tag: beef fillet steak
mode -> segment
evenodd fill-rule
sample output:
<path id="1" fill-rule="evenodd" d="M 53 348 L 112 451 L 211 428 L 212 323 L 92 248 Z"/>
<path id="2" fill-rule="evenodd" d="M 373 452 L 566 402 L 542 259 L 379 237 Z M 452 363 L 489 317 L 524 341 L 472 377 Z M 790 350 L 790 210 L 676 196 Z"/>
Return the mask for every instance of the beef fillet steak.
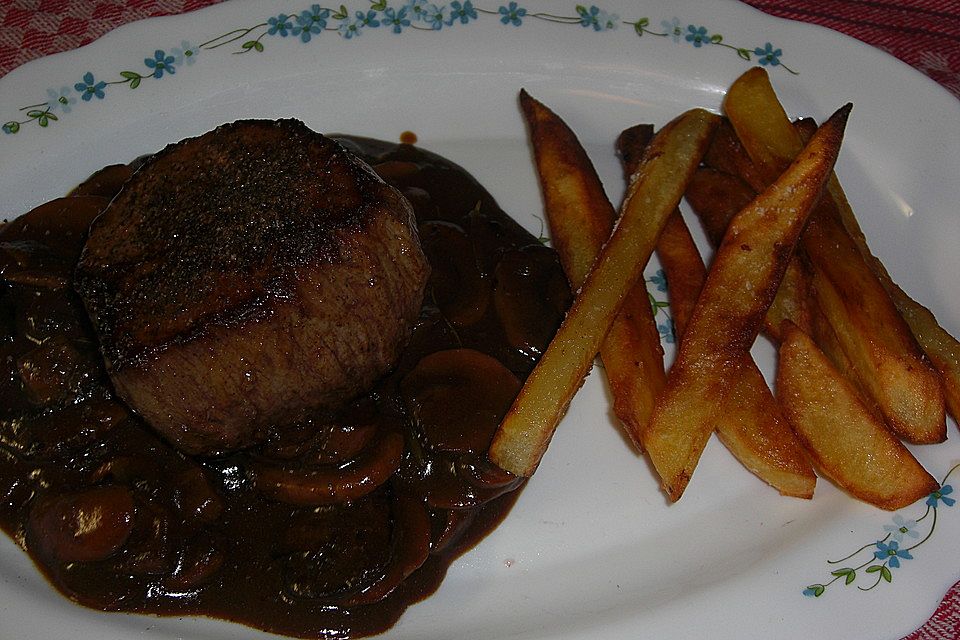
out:
<path id="1" fill-rule="evenodd" d="M 396 360 L 419 313 L 429 268 L 420 247 L 409 202 L 342 146 L 293 120 L 271 121 L 249 120 L 228 124 L 206 134 L 167 147 L 141 167 L 93 224 L 76 273 L 76 285 L 98 334 L 106 364 L 118 394 L 159 432 L 189 454 L 215 454 L 249 445 L 265 437 L 272 425 L 298 419 L 306 409 L 335 408 L 372 384 Z"/>

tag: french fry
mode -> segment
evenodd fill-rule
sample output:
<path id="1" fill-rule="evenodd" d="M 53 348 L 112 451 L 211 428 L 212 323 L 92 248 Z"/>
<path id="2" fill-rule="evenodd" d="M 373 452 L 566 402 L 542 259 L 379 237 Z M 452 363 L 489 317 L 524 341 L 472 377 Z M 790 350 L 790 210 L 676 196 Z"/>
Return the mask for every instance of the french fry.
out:
<path id="1" fill-rule="evenodd" d="M 671 214 L 662 230 L 657 243 L 656 250 L 665 271 L 668 275 L 672 315 L 675 326 L 685 326 L 691 314 L 706 275 L 706 270 L 689 230 L 686 225 L 678 208 Z M 621 158 L 625 177 L 627 181 L 636 171 L 644 149 L 653 133 L 653 127 L 649 125 L 637 125 L 623 131 L 618 137 L 615 146 Z"/>
<path id="2" fill-rule="evenodd" d="M 872 270 L 910 328 L 914 336 L 942 378 L 947 409 L 956 421 L 960 424 L 960 342 L 942 327 L 929 309 L 914 300 L 895 283 L 881 261 L 869 249 L 863 232 L 837 178 L 833 176 L 828 184 L 828 192 L 833 201 L 842 223 L 863 257 Z M 817 126 L 812 120 L 804 119 L 795 124 L 802 137 L 809 136 Z"/>
<path id="3" fill-rule="evenodd" d="M 841 222 L 832 197 L 825 197 L 812 215 L 802 238 L 802 246 L 813 266 L 813 287 L 819 307 L 827 318 L 862 387 L 867 390 L 881 410 L 889 427 L 901 438 L 917 443 L 941 442 L 946 436 L 943 388 L 938 374 L 930 365 L 908 326 Z M 756 67 L 745 73 L 730 87 L 724 103 L 726 113 L 751 159 L 766 179 L 771 179 L 793 158 L 802 144 L 800 134 L 787 117 L 763 69 Z"/>
<path id="4" fill-rule="evenodd" d="M 762 191 L 770 182 L 760 173 L 743 146 L 728 119 L 724 118 L 718 126 L 712 142 L 705 155 L 704 160 L 705 167 L 731 175 L 739 177 L 755 192 Z"/>
<path id="5" fill-rule="evenodd" d="M 791 324 L 785 322 L 777 376 L 778 397 L 788 419 L 823 473 L 848 492 L 858 498 L 883 509 L 896 510 L 908 505 L 937 489 L 938 483 L 868 409 L 846 379 L 835 370 L 810 337 Z"/>
<path id="6" fill-rule="evenodd" d="M 489 450 L 490 459 L 500 467 L 517 475 L 528 476 L 536 469 L 560 420 L 589 369 L 602 341 L 628 292 L 640 276 L 652 252 L 664 223 L 677 206 L 690 176 L 702 157 L 719 117 L 700 109 L 694 109 L 683 114 L 665 126 L 649 145 L 644 160 L 630 184 L 618 224 L 597 259 L 554 338 L 532 372 L 500 425 Z"/>
<path id="7" fill-rule="evenodd" d="M 717 417 L 716 428 L 718 437 L 730 452 L 750 471 L 785 495 L 810 499 L 815 489 L 816 477 L 808 460 L 752 357 L 746 353 L 739 375 L 729 380 L 731 391 Z M 666 274 L 675 329 L 681 339 L 706 278 L 706 268 L 680 212 L 676 211 L 670 217 L 659 238 L 656 249 Z M 627 178 L 636 169 L 633 161 L 639 154 L 636 149 L 646 144 L 628 129 L 618 139 L 616 146 L 621 157 Z M 737 212 L 754 198 L 754 192 L 744 185 L 748 193 L 745 201 L 737 202 Z M 725 230 L 734 212 L 723 219 L 719 239 Z M 693 180 L 686 191 L 689 195 Z"/>
<path id="8" fill-rule="evenodd" d="M 525 91 L 520 92 L 520 103 L 528 126 L 552 241 L 573 291 L 581 286 L 614 226 L 615 212 L 604 192 L 601 181 L 579 141 L 563 120 Z M 665 383 L 663 352 L 644 282 L 640 280 L 629 291 L 600 348 L 601 359 L 614 401 L 614 411 L 634 444 L 642 450 L 641 430 L 648 423 L 656 398 Z M 653 134 L 651 126 L 643 146 Z"/>
<path id="9" fill-rule="evenodd" d="M 729 391 L 728 378 L 737 374 L 743 359 L 755 339 L 764 315 L 772 301 L 808 216 L 818 200 L 838 154 L 850 104 L 831 117 L 818 131 L 797 159 L 774 184 L 755 199 L 732 220 L 716 254 L 667 381 L 667 385 L 656 406 L 646 438 L 647 450 L 669 497 L 675 501 L 682 495 L 715 424 L 715 419 Z"/>
<path id="10" fill-rule="evenodd" d="M 714 246 L 718 246 L 731 219 L 756 196 L 756 192 L 741 178 L 710 167 L 702 167 L 695 173 L 684 196 L 701 221 L 707 234 Z M 779 332 L 783 320 L 788 319 L 809 332 L 812 322 L 812 313 L 809 300 L 810 292 L 810 276 L 808 271 L 798 259 L 794 258 L 788 266 L 777 294 L 764 319 L 764 329 L 767 335 L 775 340 L 779 340 Z"/>

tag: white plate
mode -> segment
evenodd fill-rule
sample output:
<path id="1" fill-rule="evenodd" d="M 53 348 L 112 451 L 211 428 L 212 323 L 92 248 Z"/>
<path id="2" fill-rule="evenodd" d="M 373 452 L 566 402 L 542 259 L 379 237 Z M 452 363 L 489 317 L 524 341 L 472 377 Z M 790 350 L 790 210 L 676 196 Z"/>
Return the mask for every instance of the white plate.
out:
<path id="1" fill-rule="evenodd" d="M 18 132 L 0 136 L 0 213 L 15 214 L 60 194 L 101 165 L 125 161 L 229 120 L 247 116 L 295 116 L 317 130 L 358 133 L 392 139 L 412 129 L 424 147 L 444 154 L 471 170 L 517 218 L 536 233 L 540 201 L 515 94 L 522 86 L 559 112 L 581 136 L 615 200 L 623 190 L 611 143 L 621 129 L 641 121 L 661 124 L 692 105 L 717 110 L 727 85 L 752 64 L 737 53 L 772 44 L 781 65 L 767 67 L 790 114 L 823 118 L 847 100 L 856 103 L 838 170 L 873 247 L 906 290 L 931 307 L 949 331 L 960 334 L 960 297 L 955 295 L 960 263 L 960 179 L 960 103 L 920 74 L 876 50 L 826 30 L 771 18 L 738 3 L 655 0 L 602 4 L 622 21 L 613 32 L 534 14 L 538 11 L 577 19 L 575 4 L 526 1 L 519 25 L 501 23 L 500 0 L 474 0 L 477 18 L 433 31 L 404 27 L 400 34 L 368 26 L 350 40 L 328 30 L 303 43 L 296 35 L 262 35 L 263 50 L 233 55 L 269 28 L 267 17 L 310 9 L 305 2 L 231 2 L 190 14 L 127 25 L 83 49 L 32 62 L 0 80 L 0 122 L 25 121 Z M 936 530 L 886 581 L 862 568 L 851 586 L 838 579 L 818 598 L 803 596 L 805 586 L 830 581 L 831 571 L 868 562 L 875 546 L 844 563 L 827 563 L 883 538 L 893 516 L 852 500 L 822 480 L 813 502 L 782 498 L 744 471 L 723 448 L 712 441 L 683 500 L 668 507 L 645 460 L 632 453 L 611 420 L 602 379 L 594 373 L 573 404 L 540 468 L 503 527 L 454 565 L 437 595 L 409 609 L 389 638 L 742 638 L 797 637 L 897 638 L 921 625 L 959 574 L 955 543 L 960 530 L 960 507 L 938 502 Z M 0 637 L 26 640 L 70 637 L 79 640 L 261 637 L 257 633 L 215 621 L 98 614 L 74 606 L 53 592 L 18 548 L 5 538 L 0 544 Z M 155 80 L 143 60 L 250 26 L 252 33 L 219 48 L 201 48 L 190 65 L 176 57 L 175 72 Z M 947 444 L 914 449 L 928 469 L 940 479 L 960 460 L 954 423 Z M 134 91 L 126 83 L 103 86 L 104 97 L 82 101 L 72 87 L 89 71 L 98 83 L 146 76 Z M 74 101 L 68 113 L 57 103 L 45 127 L 28 112 L 63 87 Z M 695 47 L 690 26 L 723 36 L 722 42 Z M 896 514 L 914 521 L 926 511 L 922 501 Z M 929 533 L 933 512 L 916 525 L 921 537 Z M 774 360 L 768 346 L 756 350 L 768 369 Z M 641 37 L 629 23 L 650 19 Z M 350 15 L 370 5 L 350 0 Z M 327 27 L 342 24 L 331 14 Z"/>

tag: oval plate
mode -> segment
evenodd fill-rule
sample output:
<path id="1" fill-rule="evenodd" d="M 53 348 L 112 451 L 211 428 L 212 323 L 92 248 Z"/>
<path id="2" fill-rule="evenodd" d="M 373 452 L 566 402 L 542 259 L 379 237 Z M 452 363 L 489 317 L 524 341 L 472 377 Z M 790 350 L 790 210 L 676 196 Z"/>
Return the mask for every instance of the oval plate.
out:
<path id="1" fill-rule="evenodd" d="M 623 192 L 613 141 L 620 130 L 639 122 L 664 123 L 690 106 L 718 109 L 727 86 L 750 65 L 764 64 L 790 115 L 823 118 L 847 100 L 856 104 L 837 169 L 873 249 L 905 289 L 932 309 L 951 333 L 960 333 L 960 307 L 955 280 L 960 268 L 960 180 L 960 103 L 921 74 L 879 51 L 825 29 L 774 19 L 733 1 L 576 4 L 473 0 L 438 8 L 421 1 L 400 4 L 349 2 L 345 10 L 298 3 L 235 1 L 183 15 L 128 24 L 85 48 L 31 62 L 0 79 L 0 215 L 11 217 L 64 192 L 101 165 L 123 162 L 240 117 L 297 117 L 319 131 L 353 133 L 397 140 L 403 131 L 415 131 L 422 145 L 466 166 L 530 230 L 539 235 L 541 203 L 516 97 L 521 86 L 563 116 L 584 141 L 615 203 Z M 960 515 L 948 492 L 890 515 L 853 500 L 822 479 L 812 502 L 783 498 L 756 480 L 712 440 L 682 502 L 668 507 L 647 462 L 631 450 L 612 420 L 603 377 L 594 373 L 577 396 L 538 472 L 503 526 L 453 566 L 437 595 L 411 608 L 387 638 L 465 638 L 720 638 L 899 637 L 921 625 L 958 574 L 955 551 Z M 20 549 L 5 537 L 0 543 L 0 636 L 25 640 L 55 638 L 250 638 L 267 636 L 218 621 L 96 613 L 77 607 L 53 592 Z M 932 474 L 943 479 L 960 459 L 952 420 L 947 444 L 913 449 Z M 653 299 L 667 301 L 655 263 L 646 271 Z M 898 536 L 902 539 L 897 564 L 874 557 Z M 760 341 L 754 352 L 769 375 L 774 361 L 771 346 Z M 669 307 L 660 305 L 657 319 L 669 339 Z"/>

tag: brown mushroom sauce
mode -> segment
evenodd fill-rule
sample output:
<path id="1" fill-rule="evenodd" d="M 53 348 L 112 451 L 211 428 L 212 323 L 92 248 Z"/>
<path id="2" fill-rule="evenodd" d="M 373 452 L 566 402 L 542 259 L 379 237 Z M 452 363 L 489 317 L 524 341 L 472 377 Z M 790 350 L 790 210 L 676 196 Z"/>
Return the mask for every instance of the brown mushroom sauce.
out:
<path id="1" fill-rule="evenodd" d="M 100 170 L 68 196 L 46 204 L 0 228 L 0 524 L 66 596 L 92 609 L 220 617 L 272 632 L 301 637 L 354 637 L 389 629 L 406 607 L 436 591 L 450 562 L 496 526 L 513 503 L 522 482 L 488 463 L 485 452 L 499 421 L 560 322 L 571 297 L 555 254 L 503 213 L 482 187 L 458 166 L 409 145 L 339 137 L 409 198 L 416 211 L 422 245 L 434 268 L 418 325 L 396 369 L 365 395 L 337 414 L 316 414 L 295 425 L 277 425 L 268 441 L 256 448 L 218 459 L 188 458 L 167 444 L 114 397 L 81 303 L 71 289 L 71 275 L 90 222 L 131 173 L 131 166 L 119 165 Z"/>

